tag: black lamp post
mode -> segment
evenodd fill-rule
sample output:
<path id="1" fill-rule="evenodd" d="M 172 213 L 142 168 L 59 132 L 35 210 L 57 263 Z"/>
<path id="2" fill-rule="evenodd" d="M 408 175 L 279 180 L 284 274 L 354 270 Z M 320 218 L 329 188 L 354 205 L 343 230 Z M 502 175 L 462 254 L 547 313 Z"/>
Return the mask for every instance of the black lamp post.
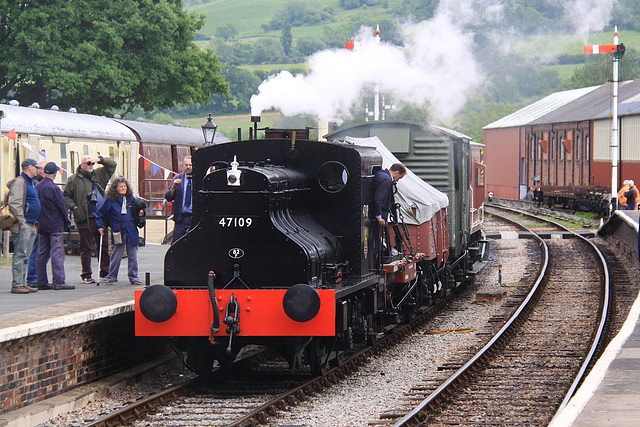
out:
<path id="1" fill-rule="evenodd" d="M 204 143 L 205 146 L 213 144 L 217 128 L 217 125 L 213 122 L 211 113 L 209 113 L 206 124 L 202 125 L 202 129 L 204 137 L 205 142 Z"/>

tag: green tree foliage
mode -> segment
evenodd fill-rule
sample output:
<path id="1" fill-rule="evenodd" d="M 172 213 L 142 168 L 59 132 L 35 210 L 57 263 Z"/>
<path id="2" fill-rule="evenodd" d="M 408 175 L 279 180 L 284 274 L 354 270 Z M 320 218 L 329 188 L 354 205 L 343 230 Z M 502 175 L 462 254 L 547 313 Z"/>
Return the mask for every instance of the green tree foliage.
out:
<path id="1" fill-rule="evenodd" d="M 392 9 L 397 15 L 404 17 L 412 18 L 417 21 L 427 20 L 433 17 L 438 5 L 439 0 L 399 0 L 393 5 Z"/>
<path id="2" fill-rule="evenodd" d="M 225 25 L 221 26 L 216 29 L 216 37 L 222 38 L 226 42 L 237 37 L 238 33 L 237 29 L 234 25 L 229 23 Z"/>
<path id="3" fill-rule="evenodd" d="M 298 38 L 296 42 L 296 48 L 302 55 L 309 56 L 313 54 L 318 51 L 324 50 L 327 46 L 325 42 L 317 38 L 306 37 L 304 38 Z"/>
<path id="4" fill-rule="evenodd" d="M 482 128 L 488 124 L 493 122 L 514 112 L 523 106 L 522 104 L 517 104 L 495 101 L 485 101 L 482 97 L 477 95 L 467 103 L 465 107 L 448 126 L 457 130 L 471 137 L 475 142 L 483 142 L 483 132 Z"/>
<path id="5" fill-rule="evenodd" d="M 613 66 L 612 64 L 613 58 L 611 54 L 602 54 L 598 55 L 592 55 L 593 58 L 581 67 L 575 70 L 573 76 L 563 83 L 562 88 L 566 90 L 593 86 L 603 84 L 613 79 Z M 619 62 L 619 73 L 618 80 L 622 81 L 640 78 L 640 72 L 638 55 L 631 51 L 631 49 L 627 49 L 626 53 Z"/>
<path id="6" fill-rule="evenodd" d="M 613 6 L 611 22 L 616 24 L 621 29 L 640 31 L 640 21 L 638 18 L 640 15 L 640 3 L 636 0 L 620 0 Z"/>
<path id="7" fill-rule="evenodd" d="M 285 55 L 289 55 L 291 51 L 293 40 L 291 30 L 291 25 L 288 23 L 284 23 L 282 30 L 282 34 L 280 40 Z"/>
<path id="8" fill-rule="evenodd" d="M 300 1 L 289 1 L 276 15 L 268 24 L 263 24 L 262 27 L 265 32 L 281 30 L 286 23 L 292 26 L 313 25 L 325 22 L 332 22 L 335 20 L 332 9 L 327 7 L 320 7 L 316 4 L 312 2 Z"/>
<path id="9" fill-rule="evenodd" d="M 0 28 L 0 99 L 15 98 L 24 105 L 36 101 L 42 106 L 56 104 L 64 109 L 74 106 L 83 112 L 100 113 L 125 106 L 130 109 L 138 105 L 147 110 L 197 102 L 208 102 L 212 93 L 226 93 L 227 87 L 219 72 L 221 66 L 211 50 L 200 50 L 192 42 L 196 30 L 203 26 L 203 16 L 185 13 L 181 0 L 43 0 L 31 2 L 14 2 L 0 0 L 0 18 L 3 24 Z"/>
<path id="10" fill-rule="evenodd" d="M 223 113 L 228 114 L 245 114 L 250 112 L 250 101 L 251 95 L 257 93 L 257 89 L 262 81 L 257 75 L 250 71 L 232 66 L 226 66 L 222 71 L 225 80 L 229 82 L 231 96 L 217 95 L 212 96 L 211 103 L 204 107 L 204 111 L 216 111 L 217 114 Z"/>

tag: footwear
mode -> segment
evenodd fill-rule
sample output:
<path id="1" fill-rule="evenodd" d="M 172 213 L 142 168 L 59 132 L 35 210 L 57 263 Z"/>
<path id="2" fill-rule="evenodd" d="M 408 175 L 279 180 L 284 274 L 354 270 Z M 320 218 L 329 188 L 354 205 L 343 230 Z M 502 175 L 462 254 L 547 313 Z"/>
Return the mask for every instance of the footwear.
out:
<path id="1" fill-rule="evenodd" d="M 25 285 L 25 287 L 30 293 L 34 293 L 38 291 L 38 290 L 37 286 L 33 287 L 29 285 Z"/>
<path id="2" fill-rule="evenodd" d="M 132 286 L 133 285 L 142 285 L 142 283 L 138 280 L 139 281 L 134 281 L 130 282 Z"/>
<path id="3" fill-rule="evenodd" d="M 49 284 L 42 285 L 38 286 L 37 287 L 38 290 L 49 290 L 54 289 L 54 285 L 49 283 Z"/>
<path id="4" fill-rule="evenodd" d="M 95 283 L 95 280 L 90 277 L 86 278 L 84 278 L 82 279 L 82 283 L 86 284 L 90 284 Z"/>
<path id="5" fill-rule="evenodd" d="M 54 285 L 53 289 L 54 288 L 56 290 L 71 290 L 75 289 L 75 286 L 66 284 L 61 284 L 59 285 Z"/>
<path id="6" fill-rule="evenodd" d="M 11 289 L 11 293 L 20 294 L 27 294 L 31 292 L 25 287 L 27 286 L 18 286 L 16 287 L 12 287 Z"/>
<path id="7" fill-rule="evenodd" d="M 109 285 L 114 285 L 115 282 L 113 281 L 108 281 L 104 284 Z"/>

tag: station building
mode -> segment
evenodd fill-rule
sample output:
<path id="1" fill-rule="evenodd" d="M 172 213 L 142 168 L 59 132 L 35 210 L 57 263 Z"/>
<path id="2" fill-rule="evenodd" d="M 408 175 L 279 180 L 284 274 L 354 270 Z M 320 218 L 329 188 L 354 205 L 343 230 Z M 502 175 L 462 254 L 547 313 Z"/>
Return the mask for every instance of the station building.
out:
<path id="1" fill-rule="evenodd" d="M 529 187 L 538 186 L 572 191 L 587 187 L 600 187 L 610 192 L 612 179 L 611 144 L 613 83 L 607 83 L 602 85 L 554 93 L 482 128 L 485 146 L 485 155 L 487 192 L 493 191 L 495 197 L 515 200 L 524 198 Z M 640 183 L 640 79 L 619 83 L 618 110 L 619 122 L 618 189 L 627 178 Z"/>

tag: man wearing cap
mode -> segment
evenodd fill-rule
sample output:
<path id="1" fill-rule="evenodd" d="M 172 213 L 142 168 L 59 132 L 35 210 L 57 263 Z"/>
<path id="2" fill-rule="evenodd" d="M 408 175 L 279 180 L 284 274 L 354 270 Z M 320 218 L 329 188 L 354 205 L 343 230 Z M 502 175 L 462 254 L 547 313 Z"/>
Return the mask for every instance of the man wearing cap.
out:
<path id="1" fill-rule="evenodd" d="M 28 269 L 26 279 L 26 284 L 31 287 L 37 287 L 36 264 L 36 260 L 38 249 L 39 239 L 37 233 L 36 236 L 31 254 L 28 260 Z M 33 179 L 33 183 L 34 187 L 38 185 L 39 181 L 40 183 L 44 177 L 44 168 L 47 162 L 45 161 L 41 161 L 36 175 Z"/>
<path id="2" fill-rule="evenodd" d="M 22 174 L 6 183 L 9 189 L 8 204 L 12 213 L 19 220 L 11 229 L 14 239 L 14 249 L 12 261 L 12 284 L 11 293 L 20 294 L 26 294 L 32 292 L 37 292 L 37 288 L 29 286 L 25 283 L 28 259 L 32 250 L 36 234 L 36 225 L 38 221 L 41 208 L 36 189 L 33 185 L 33 179 L 37 174 L 37 170 L 41 167 L 33 158 L 26 158 L 21 162 Z"/>
<path id="3" fill-rule="evenodd" d="M 39 244 L 36 263 L 37 267 L 37 288 L 41 290 L 48 289 L 62 290 L 75 289 L 75 286 L 66 284 L 64 265 L 64 248 L 63 233 L 68 226 L 68 209 L 62 191 L 53 181 L 60 168 L 53 162 L 48 162 L 44 168 L 44 178 L 36 187 L 42 209 L 39 220 L 38 233 Z M 52 286 L 48 284 L 47 272 L 46 267 L 49 256 L 51 260 Z"/>
<path id="4" fill-rule="evenodd" d="M 65 200 L 69 209 L 73 214 L 80 237 L 80 255 L 82 268 L 81 277 L 83 283 L 95 283 L 95 279 L 92 278 L 91 253 L 94 242 L 101 242 L 97 231 L 95 217 L 97 209 L 104 198 L 105 190 L 110 178 L 116 170 L 117 164 L 114 160 L 100 156 L 96 158 L 85 154 L 82 158 L 82 162 L 77 168 L 75 174 L 68 179 L 63 192 Z M 109 264 L 108 245 L 108 239 L 104 239 L 101 250 L 101 263 L 99 267 L 100 277 L 107 277 Z M 96 163 L 103 165 L 94 169 Z"/>

